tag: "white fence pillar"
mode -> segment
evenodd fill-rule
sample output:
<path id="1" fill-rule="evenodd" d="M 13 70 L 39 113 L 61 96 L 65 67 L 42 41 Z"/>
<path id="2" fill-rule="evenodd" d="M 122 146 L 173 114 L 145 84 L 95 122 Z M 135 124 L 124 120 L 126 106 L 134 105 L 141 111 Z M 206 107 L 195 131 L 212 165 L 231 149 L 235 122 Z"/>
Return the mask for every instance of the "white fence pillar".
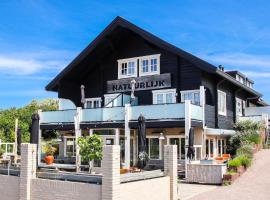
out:
<path id="1" fill-rule="evenodd" d="M 107 145 L 103 146 L 103 150 L 102 169 L 103 174 L 102 183 L 102 200 L 118 200 L 120 196 L 120 146 L 118 145 Z"/>
<path id="2" fill-rule="evenodd" d="M 178 199 L 177 190 L 177 184 L 178 186 L 177 179 L 177 145 L 165 145 L 164 148 L 164 174 L 170 177 L 170 200 L 176 200 Z"/>
<path id="3" fill-rule="evenodd" d="M 20 180 L 20 200 L 31 200 L 31 180 L 34 178 L 36 178 L 37 158 L 37 145 L 35 144 L 22 144 L 21 147 L 21 161 Z"/>

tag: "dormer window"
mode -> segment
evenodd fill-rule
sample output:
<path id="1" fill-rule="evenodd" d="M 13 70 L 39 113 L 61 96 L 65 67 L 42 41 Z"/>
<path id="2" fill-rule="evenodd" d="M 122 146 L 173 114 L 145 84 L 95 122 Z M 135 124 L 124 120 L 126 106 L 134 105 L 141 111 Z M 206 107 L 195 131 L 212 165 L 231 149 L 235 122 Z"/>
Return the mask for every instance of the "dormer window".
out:
<path id="1" fill-rule="evenodd" d="M 241 76 L 237 74 L 236 76 L 236 80 L 242 83 L 243 85 L 244 83 L 244 78 Z"/>
<path id="2" fill-rule="evenodd" d="M 123 78 L 133 77 L 137 77 L 137 60 L 136 58 L 132 58 L 130 59 L 126 59 L 118 60 L 118 79 Z"/>

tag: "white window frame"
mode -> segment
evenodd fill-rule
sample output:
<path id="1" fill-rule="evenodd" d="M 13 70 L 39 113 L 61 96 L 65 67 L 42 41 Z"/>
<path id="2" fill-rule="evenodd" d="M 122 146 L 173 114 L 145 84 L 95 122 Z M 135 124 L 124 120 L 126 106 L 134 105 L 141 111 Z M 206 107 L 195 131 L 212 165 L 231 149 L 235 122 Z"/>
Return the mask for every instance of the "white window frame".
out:
<path id="1" fill-rule="evenodd" d="M 142 76 L 146 76 L 160 74 L 160 55 L 162 54 L 157 54 L 153 55 L 150 55 L 139 57 L 139 74 L 140 78 Z M 157 59 L 157 71 L 151 71 L 151 59 Z M 148 72 L 143 72 L 143 60 L 148 60 Z"/>
<path id="2" fill-rule="evenodd" d="M 105 105 L 108 103 L 106 101 L 108 98 L 113 99 L 117 97 L 120 93 L 116 93 L 112 94 L 104 94 L 104 106 L 109 107 L 115 107 L 114 103 L 118 104 L 117 103 L 117 101 L 115 101 L 116 99 L 114 101 L 116 102 L 112 102 L 108 105 Z"/>
<path id="3" fill-rule="evenodd" d="M 167 141 L 167 145 L 174 145 L 170 143 L 170 139 L 178 139 L 179 141 L 179 151 L 178 160 L 185 160 L 181 158 L 182 153 L 181 149 L 182 145 L 184 146 L 185 149 L 185 145 L 183 144 L 182 144 L 181 139 L 185 139 L 185 136 L 183 135 L 178 136 L 180 135 L 166 135 Z"/>
<path id="4" fill-rule="evenodd" d="M 137 77 L 138 60 L 138 57 L 133 57 L 135 58 L 131 58 L 121 59 L 117 60 L 118 64 L 118 79 L 127 78 L 133 77 Z M 134 70 L 134 74 L 128 74 L 128 64 L 129 62 L 133 62 L 135 63 Z M 127 74 L 125 75 L 122 74 L 122 65 L 123 63 L 127 63 Z"/>
<path id="5" fill-rule="evenodd" d="M 236 97 L 236 106 L 235 104 L 236 110 L 236 115 L 238 116 L 242 116 L 243 114 L 243 100 L 239 98 Z M 239 106 L 238 108 L 238 103 L 240 103 L 240 106 L 241 112 L 238 112 Z"/>
<path id="6" fill-rule="evenodd" d="M 181 97 L 181 102 L 184 103 L 185 99 L 184 100 L 184 95 L 187 94 L 191 93 L 192 94 L 192 98 L 191 101 L 194 105 L 195 103 L 195 95 L 193 94 L 198 93 L 199 95 L 199 104 L 197 105 L 201 105 L 201 103 L 200 94 L 201 96 L 200 91 L 199 89 L 197 90 L 186 90 L 180 91 Z"/>
<path id="7" fill-rule="evenodd" d="M 218 114 L 221 115 L 226 116 L 227 114 L 227 105 L 226 100 L 227 102 L 226 92 L 219 90 L 218 91 L 218 106 L 217 104 L 218 108 Z M 225 108 L 224 106 L 225 110 L 224 111 L 220 110 L 220 105 L 221 107 L 220 102 L 220 97 L 221 99 L 220 95 L 224 95 L 225 99 L 225 103 L 224 101 Z"/>
<path id="8" fill-rule="evenodd" d="M 76 141 L 76 137 L 74 136 L 64 136 L 64 157 L 68 157 L 66 149 L 67 147 L 67 139 L 73 139 L 75 142 L 74 146 L 73 149 L 74 152 L 72 153 L 75 154 L 71 156 L 74 157 L 76 156 L 76 142 L 75 139 Z"/>
<path id="9" fill-rule="evenodd" d="M 157 96 L 158 94 L 162 94 L 163 96 L 163 104 L 170 104 L 166 102 L 166 94 L 173 93 L 172 99 L 172 103 L 176 103 L 176 95 L 177 97 L 176 89 L 165 89 L 163 90 L 153 90 L 152 92 L 153 96 L 152 94 L 153 98 L 153 104 L 157 104 Z"/>
<path id="10" fill-rule="evenodd" d="M 162 148 L 161 139 L 160 141 L 159 136 L 146 136 L 146 139 L 148 139 L 148 147 L 147 152 L 150 160 L 162 160 Z M 152 139 L 158 139 L 159 143 L 159 153 L 158 158 L 155 159 L 151 158 L 151 153 L 150 148 L 151 150 L 150 145 L 150 140 Z"/>
<path id="11" fill-rule="evenodd" d="M 101 97 L 96 97 L 94 98 L 86 98 L 85 101 L 84 108 L 87 108 L 87 102 L 91 102 L 90 101 L 92 102 L 92 107 L 90 108 L 95 108 L 93 107 L 94 105 L 94 101 L 98 101 L 99 103 L 99 107 L 96 108 L 100 108 L 101 107 L 101 103 L 102 101 Z"/>

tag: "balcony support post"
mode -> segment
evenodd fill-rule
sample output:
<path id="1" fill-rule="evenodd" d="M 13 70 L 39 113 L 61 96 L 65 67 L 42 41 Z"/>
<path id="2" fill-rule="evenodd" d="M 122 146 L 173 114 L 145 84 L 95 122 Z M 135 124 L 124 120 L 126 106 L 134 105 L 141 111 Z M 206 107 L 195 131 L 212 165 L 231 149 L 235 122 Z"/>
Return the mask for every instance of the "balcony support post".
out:
<path id="1" fill-rule="evenodd" d="M 80 172 L 81 158 L 79 152 L 80 148 L 79 150 L 78 141 L 79 137 L 81 137 L 80 121 L 81 121 L 82 108 L 78 106 L 76 114 L 74 117 L 75 133 L 76 149 L 76 171 L 77 173 Z"/>
<path id="2" fill-rule="evenodd" d="M 130 129 L 129 125 L 130 113 L 130 104 L 125 104 L 125 122 L 124 126 L 125 130 L 125 168 L 128 169 L 130 168 Z"/>
<path id="3" fill-rule="evenodd" d="M 189 159 L 188 161 L 187 154 L 189 142 L 189 134 L 191 126 L 191 111 L 190 100 L 185 100 L 185 177 L 187 180 L 187 166 Z"/>
<path id="4" fill-rule="evenodd" d="M 113 145 L 119 145 L 120 141 L 119 143 L 120 137 L 120 130 L 121 129 L 117 128 L 115 130 L 115 144 Z"/>

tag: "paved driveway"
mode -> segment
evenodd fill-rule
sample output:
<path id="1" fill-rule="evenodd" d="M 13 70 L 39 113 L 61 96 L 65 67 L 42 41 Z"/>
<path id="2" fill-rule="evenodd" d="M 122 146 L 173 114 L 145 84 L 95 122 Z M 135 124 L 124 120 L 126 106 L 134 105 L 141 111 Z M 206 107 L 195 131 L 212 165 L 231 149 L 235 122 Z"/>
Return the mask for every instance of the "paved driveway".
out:
<path id="1" fill-rule="evenodd" d="M 228 186 L 217 187 L 212 190 L 196 195 L 188 200 L 270 200 L 270 150 L 262 150 L 256 154 L 254 162 L 252 166 L 239 178 L 232 185 Z"/>

